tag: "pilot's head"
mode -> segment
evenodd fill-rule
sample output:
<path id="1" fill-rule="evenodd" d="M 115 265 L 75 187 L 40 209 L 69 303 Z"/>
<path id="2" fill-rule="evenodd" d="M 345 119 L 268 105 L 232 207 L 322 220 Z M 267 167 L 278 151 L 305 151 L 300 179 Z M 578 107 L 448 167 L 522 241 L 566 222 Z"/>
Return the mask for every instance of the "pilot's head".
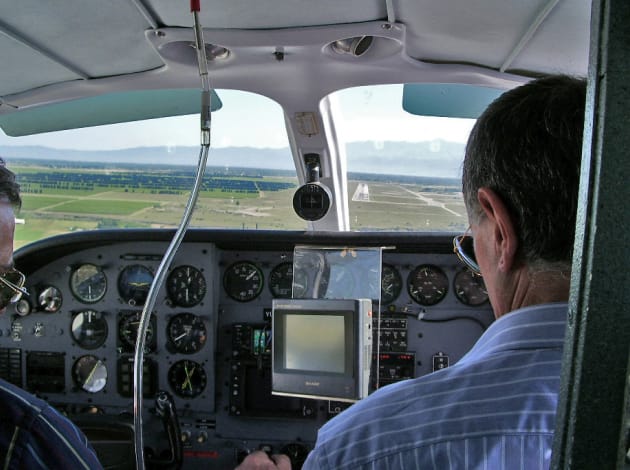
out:
<path id="1" fill-rule="evenodd" d="M 4 200 L 18 210 L 21 206 L 20 187 L 16 181 L 16 177 L 14 173 L 6 167 L 5 161 L 0 156 L 0 200 Z"/>
<path id="2" fill-rule="evenodd" d="M 505 93 L 492 103 L 477 121 L 468 140 L 463 168 L 463 194 L 474 239 L 475 253 L 497 317 L 521 305 L 515 302 L 513 291 L 526 275 L 530 280 L 538 274 L 548 277 L 555 274 L 564 276 L 567 289 L 563 296 L 568 297 L 568 274 L 570 270 L 575 226 L 584 119 L 586 84 L 584 80 L 565 76 L 553 76 L 532 81 Z"/>
<path id="3" fill-rule="evenodd" d="M 6 307 L 9 303 L 17 300 L 21 295 L 20 290 L 24 282 L 24 276 L 13 269 L 13 245 L 15 222 L 15 212 L 21 205 L 21 200 L 19 192 L 19 186 L 16 182 L 15 175 L 6 166 L 4 161 L 0 157 L 0 278 L 0 313 L 3 313 Z"/>

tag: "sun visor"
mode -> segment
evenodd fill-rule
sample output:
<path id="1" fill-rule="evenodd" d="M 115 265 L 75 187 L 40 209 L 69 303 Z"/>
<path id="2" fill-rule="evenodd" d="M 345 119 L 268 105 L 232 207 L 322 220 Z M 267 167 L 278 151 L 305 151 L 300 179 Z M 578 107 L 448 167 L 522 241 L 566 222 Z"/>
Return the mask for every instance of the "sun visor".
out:
<path id="1" fill-rule="evenodd" d="M 465 84 L 435 84 L 405 84 L 403 88 L 403 109 L 412 114 L 423 116 L 449 117 L 460 118 L 477 118 L 489 104 L 506 90 Z"/>
<path id="2" fill-rule="evenodd" d="M 0 115 L 0 126 L 6 135 L 16 137 L 54 131 L 73 129 L 164 117 L 200 113 L 201 91 L 197 89 L 170 89 L 168 90 L 145 90 L 113 93 L 39 106 Z M 214 112 L 222 107 L 222 102 L 215 92 L 211 91 L 211 108 Z"/>

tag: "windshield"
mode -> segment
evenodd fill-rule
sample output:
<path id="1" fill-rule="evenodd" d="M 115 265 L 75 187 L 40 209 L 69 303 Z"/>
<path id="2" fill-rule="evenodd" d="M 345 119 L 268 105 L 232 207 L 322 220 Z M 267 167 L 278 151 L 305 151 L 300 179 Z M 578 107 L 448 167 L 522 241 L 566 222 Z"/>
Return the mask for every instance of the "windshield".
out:
<path id="1" fill-rule="evenodd" d="M 342 134 L 346 143 L 351 230 L 436 231 L 462 231 L 468 226 L 461 190 L 461 169 L 466 141 L 475 121 L 470 119 L 418 116 L 406 112 L 401 108 L 403 85 L 382 85 L 347 89 L 334 94 L 343 116 Z"/>
<path id="2" fill-rule="evenodd" d="M 193 184 L 199 153 L 199 115 L 189 115 L 42 134 L 16 138 L 8 137 L 0 132 L 0 154 L 19 178 L 23 202 L 16 229 L 15 248 L 55 234 L 89 229 L 175 227 L 180 221 Z M 291 210 L 291 199 L 297 185 L 297 178 L 290 151 L 281 107 L 271 100 L 251 93 L 223 90 L 219 93 L 224 107 L 212 115 L 212 142 L 202 188 L 190 226 L 253 229 L 306 229 L 306 223 Z"/>
<path id="3" fill-rule="evenodd" d="M 121 228 L 175 227 L 179 223 L 193 183 L 199 152 L 199 127 L 197 114 L 19 137 L 8 137 L 0 131 L 0 154 L 18 177 L 22 192 L 23 205 L 17 221 L 15 248 L 57 234 L 82 230 Z M 340 112 L 335 115 L 340 136 L 346 147 L 351 230 L 460 231 L 465 228 L 466 220 L 461 194 L 460 173 L 465 141 L 474 120 L 418 117 L 401 110 L 402 84 L 356 88 L 333 93 Z M 217 90 L 224 106 L 212 116 L 212 143 L 202 189 L 191 222 L 191 227 L 285 230 L 306 230 L 307 224 L 294 213 L 291 200 L 299 184 L 289 146 L 282 108 L 276 102 L 255 94 L 230 90 Z"/>

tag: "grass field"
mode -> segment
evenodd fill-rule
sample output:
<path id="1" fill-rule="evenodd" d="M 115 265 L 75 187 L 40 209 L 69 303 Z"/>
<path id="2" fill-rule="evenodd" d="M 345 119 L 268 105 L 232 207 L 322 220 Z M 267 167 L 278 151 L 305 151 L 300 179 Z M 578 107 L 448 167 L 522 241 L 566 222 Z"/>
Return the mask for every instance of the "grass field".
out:
<path id="1" fill-rule="evenodd" d="M 180 222 L 188 197 L 187 191 L 172 191 L 168 194 L 160 194 L 160 190 L 137 187 L 119 187 L 103 185 L 94 186 L 94 193 L 82 189 L 70 189 L 65 185 L 57 188 L 41 185 L 31 180 L 28 186 L 30 192 L 23 192 L 23 207 L 18 217 L 25 221 L 16 227 L 15 247 L 19 247 L 39 239 L 66 232 L 103 228 L 152 227 L 176 227 Z M 460 231 L 466 228 L 465 210 L 459 189 L 452 186 L 357 181 L 348 183 L 348 198 L 350 206 L 350 230 Z M 200 192 L 191 223 L 192 227 L 287 230 L 291 229 L 304 230 L 308 225 L 294 213 L 292 206 L 295 188 L 253 193 L 216 190 Z M 57 174 L 65 172 L 80 179 L 80 174 L 105 174 L 105 170 L 66 167 L 62 170 L 56 169 Z M 296 184 L 296 177 L 271 175 L 255 180 Z M 369 198 L 356 197 L 358 184 L 368 185 Z M 33 169 L 16 167 L 11 168 L 20 176 Z M 152 172 L 149 166 L 140 173 L 145 177 Z M 164 171 L 155 172 L 163 178 Z"/>
<path id="2" fill-rule="evenodd" d="M 157 203 L 147 202 L 131 201 L 119 199 L 86 199 L 76 199 L 53 206 L 49 206 L 46 210 L 50 212 L 57 212 L 81 214 L 118 215 L 129 215 L 146 208 L 152 206 Z"/>

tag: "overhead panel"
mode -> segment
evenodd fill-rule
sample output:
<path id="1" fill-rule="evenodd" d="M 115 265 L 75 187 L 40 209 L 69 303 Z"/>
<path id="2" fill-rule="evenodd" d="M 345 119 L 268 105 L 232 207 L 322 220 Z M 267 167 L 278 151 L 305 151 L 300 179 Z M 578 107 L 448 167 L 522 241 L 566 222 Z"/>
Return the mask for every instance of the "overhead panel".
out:
<path id="1" fill-rule="evenodd" d="M 565 73 L 585 76 L 587 72 L 590 30 L 591 2 L 580 0 L 561 0 L 542 23 L 534 36 L 530 39 L 525 48 L 516 56 L 509 69 L 514 70 L 537 70 L 545 74 L 558 73 Z M 573 25 L 570 29 L 567 25 Z"/>
<path id="2" fill-rule="evenodd" d="M 509 0 L 499 0 L 480 2 L 473 2 L 462 0 L 401 0 L 395 4 L 397 19 L 407 24 L 407 38 L 406 51 L 410 57 L 429 62 L 439 62 L 473 64 L 498 70 L 510 56 L 539 16 L 551 3 L 557 3 L 531 39 L 513 60 L 509 69 L 521 69 L 536 73 L 551 70 L 560 63 L 567 72 L 579 72 L 588 59 L 588 48 L 590 0 L 535 0 L 531 1 Z"/>
<path id="3" fill-rule="evenodd" d="M 78 75 L 49 59 L 35 50 L 26 46 L 6 35 L 0 33 L 0 51 L 4 65 L 0 67 L 0 97 L 53 83 L 79 79 Z"/>
<path id="4" fill-rule="evenodd" d="M 200 17 L 204 28 L 266 29 L 367 22 L 387 18 L 386 4 L 385 0 L 289 0 L 272 0 L 261 2 L 246 0 L 232 0 L 226 1 L 211 0 L 202 2 Z M 171 0 L 149 0 L 145 3 L 154 10 L 164 23 L 169 26 L 189 27 L 192 22 L 187 2 L 175 2 Z"/>
<path id="5" fill-rule="evenodd" d="M 50 51 L 67 63 L 84 72 L 90 78 L 114 75 L 149 70 L 164 65 L 145 38 L 144 31 L 151 26 L 139 9 L 130 0 L 64 0 L 64 2 L 45 2 L 38 0 L 20 0 L 19 2 L 7 1 L 0 1 L 0 20 L 27 42 L 38 48 Z M 14 67 L 23 71 L 29 56 L 15 57 Z M 4 50 L 0 50 L 4 59 Z M 0 90 L 4 87 L 0 83 Z"/>

